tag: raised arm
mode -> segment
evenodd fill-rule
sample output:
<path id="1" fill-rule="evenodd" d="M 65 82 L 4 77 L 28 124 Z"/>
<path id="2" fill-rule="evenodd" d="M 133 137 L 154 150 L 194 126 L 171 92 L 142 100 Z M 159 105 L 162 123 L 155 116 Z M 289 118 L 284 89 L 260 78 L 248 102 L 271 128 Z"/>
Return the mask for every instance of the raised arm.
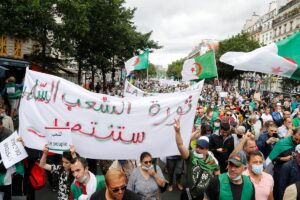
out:
<path id="1" fill-rule="evenodd" d="M 39 164 L 41 168 L 44 168 L 46 170 L 51 171 L 51 165 L 47 164 L 46 162 L 48 151 L 48 145 L 46 144 L 43 149 L 43 153 L 42 157 L 40 161 L 40 164 Z"/>
<path id="2" fill-rule="evenodd" d="M 188 149 L 184 146 L 181 135 L 180 128 L 180 121 L 175 119 L 174 127 L 176 134 L 176 142 L 177 146 L 182 158 L 185 159 L 187 159 L 189 157 L 189 153 Z"/>

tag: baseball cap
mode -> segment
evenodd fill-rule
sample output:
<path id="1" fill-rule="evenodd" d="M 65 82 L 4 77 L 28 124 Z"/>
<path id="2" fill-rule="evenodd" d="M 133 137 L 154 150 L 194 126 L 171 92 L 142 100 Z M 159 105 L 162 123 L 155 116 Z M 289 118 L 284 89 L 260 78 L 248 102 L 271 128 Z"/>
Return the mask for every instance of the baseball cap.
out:
<path id="1" fill-rule="evenodd" d="M 246 165 L 246 159 L 245 155 L 241 152 L 236 152 L 238 153 L 232 154 L 230 155 L 228 161 L 229 162 L 233 163 L 236 166 Z"/>
<path id="2" fill-rule="evenodd" d="M 295 149 L 296 152 L 299 153 L 300 153 L 300 144 L 298 144 Z"/>
<path id="3" fill-rule="evenodd" d="M 206 136 L 201 136 L 197 141 L 197 146 L 201 146 L 199 147 L 207 149 L 209 148 L 209 138 Z"/>

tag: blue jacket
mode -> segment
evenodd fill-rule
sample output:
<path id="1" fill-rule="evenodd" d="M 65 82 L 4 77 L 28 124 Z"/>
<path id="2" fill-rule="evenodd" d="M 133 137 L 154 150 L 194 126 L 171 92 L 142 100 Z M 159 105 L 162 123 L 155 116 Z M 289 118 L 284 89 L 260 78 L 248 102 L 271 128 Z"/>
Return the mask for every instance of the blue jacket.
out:
<path id="1" fill-rule="evenodd" d="M 257 142 L 258 149 L 262 152 L 265 158 L 267 158 L 271 152 L 275 143 L 273 144 L 267 144 L 266 142 L 270 137 L 266 131 L 265 133 L 261 134 L 258 139 Z"/>
<path id="2" fill-rule="evenodd" d="M 279 199 L 282 199 L 283 197 L 284 192 L 287 186 L 288 186 L 299 181 L 300 181 L 300 167 L 297 162 L 298 161 L 294 159 L 289 161 L 284 164 L 283 165 L 280 171 L 279 184 Z"/>

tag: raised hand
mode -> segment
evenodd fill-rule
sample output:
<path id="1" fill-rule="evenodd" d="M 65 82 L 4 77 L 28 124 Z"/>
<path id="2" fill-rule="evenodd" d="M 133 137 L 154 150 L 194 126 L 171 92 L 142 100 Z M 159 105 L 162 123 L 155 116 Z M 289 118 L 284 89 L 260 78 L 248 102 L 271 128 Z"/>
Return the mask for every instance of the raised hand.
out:
<path id="1" fill-rule="evenodd" d="M 176 133 L 180 133 L 180 123 L 179 119 L 174 119 L 174 125 L 173 126 Z"/>

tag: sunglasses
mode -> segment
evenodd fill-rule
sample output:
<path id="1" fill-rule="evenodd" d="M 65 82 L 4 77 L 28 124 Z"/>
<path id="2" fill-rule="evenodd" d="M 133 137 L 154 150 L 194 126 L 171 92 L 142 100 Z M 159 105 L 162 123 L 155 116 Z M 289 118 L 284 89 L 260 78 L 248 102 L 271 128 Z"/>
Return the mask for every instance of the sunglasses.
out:
<path id="1" fill-rule="evenodd" d="M 147 165 L 148 164 L 152 164 L 152 163 L 151 159 L 150 161 L 144 161 L 143 163 Z"/>
<path id="2" fill-rule="evenodd" d="M 125 185 L 119 188 L 117 188 L 111 189 L 113 193 L 118 193 L 119 191 L 123 191 L 121 192 L 125 191 L 127 186 Z"/>

